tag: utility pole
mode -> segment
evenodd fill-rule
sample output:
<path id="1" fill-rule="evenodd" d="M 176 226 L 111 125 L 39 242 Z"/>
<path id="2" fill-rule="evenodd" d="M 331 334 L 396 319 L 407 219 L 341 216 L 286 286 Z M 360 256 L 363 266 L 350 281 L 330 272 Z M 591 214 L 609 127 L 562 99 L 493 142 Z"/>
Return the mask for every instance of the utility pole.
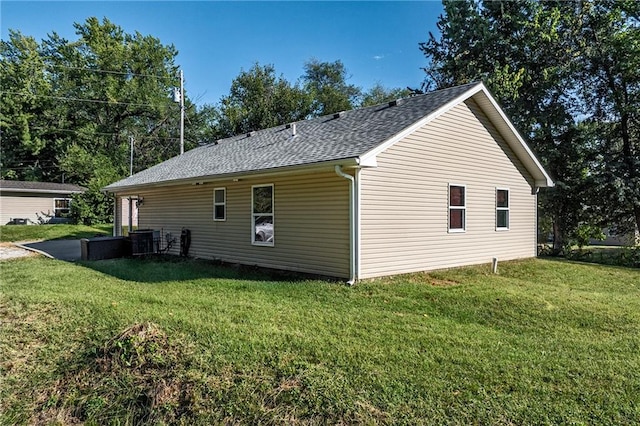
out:
<path id="1" fill-rule="evenodd" d="M 133 229 L 133 201 L 131 195 L 128 198 L 128 233 L 130 234 Z M 134 175 L 133 174 L 133 166 L 134 144 L 134 139 L 131 135 L 129 139 L 130 141 L 130 176 Z M 116 205 L 117 208 L 117 202 Z"/>
<path id="2" fill-rule="evenodd" d="M 184 107 L 184 84 L 183 71 L 181 68 L 180 73 L 180 154 L 182 155 L 184 152 L 184 112 L 185 114 Z"/>
<path id="3" fill-rule="evenodd" d="M 183 72 L 182 70 L 179 71 L 180 85 L 180 89 L 174 87 L 173 94 L 173 101 L 180 104 L 180 154 L 182 155 L 184 152 L 184 116 L 185 112 L 184 105 L 184 79 Z"/>
<path id="4" fill-rule="evenodd" d="M 134 175 L 133 174 L 133 166 L 134 146 L 134 140 L 133 136 L 130 136 L 129 141 L 130 139 L 130 176 Z"/>

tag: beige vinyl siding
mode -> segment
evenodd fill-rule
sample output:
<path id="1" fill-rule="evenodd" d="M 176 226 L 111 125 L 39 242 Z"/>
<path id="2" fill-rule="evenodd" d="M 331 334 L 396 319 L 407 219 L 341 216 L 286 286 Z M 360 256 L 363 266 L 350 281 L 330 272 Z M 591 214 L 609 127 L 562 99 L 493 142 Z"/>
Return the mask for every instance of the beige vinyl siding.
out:
<path id="1" fill-rule="evenodd" d="M 171 252 L 179 254 L 179 237 L 183 227 L 191 230 L 191 244 L 189 255 L 200 258 L 221 260 L 236 263 L 341 277 L 349 277 L 349 226 L 348 181 L 339 177 L 333 172 L 318 173 L 272 178 L 264 178 L 218 181 L 201 185 L 168 186 L 163 188 L 141 191 L 138 195 L 145 199 L 138 213 L 139 229 L 160 229 L 164 235 L 169 232 L 178 240 Z M 273 247 L 252 245 L 252 229 L 251 186 L 274 184 L 274 237 L 275 243 Z M 213 206 L 214 188 L 226 188 L 226 221 L 213 221 Z"/>
<path id="2" fill-rule="evenodd" d="M 54 213 L 54 198 L 71 198 L 67 195 L 24 193 L 19 195 L 15 193 L 11 194 L 5 191 L 0 198 L 0 225 L 5 225 L 15 218 L 24 218 L 29 219 L 33 222 L 38 223 L 38 219 L 37 214 L 43 215 L 43 213 L 53 215 Z"/>
<path id="3" fill-rule="evenodd" d="M 377 157 L 378 168 L 365 169 L 360 173 L 361 197 L 361 250 L 360 278 L 366 278 L 488 262 L 494 257 L 503 260 L 535 256 L 536 220 L 536 196 L 532 194 L 532 179 L 474 101 L 470 100 L 454 108 L 392 146 Z M 466 232 L 448 232 L 448 184 L 461 184 L 466 186 Z M 509 189 L 510 205 L 509 230 L 496 230 L 496 188 Z"/>

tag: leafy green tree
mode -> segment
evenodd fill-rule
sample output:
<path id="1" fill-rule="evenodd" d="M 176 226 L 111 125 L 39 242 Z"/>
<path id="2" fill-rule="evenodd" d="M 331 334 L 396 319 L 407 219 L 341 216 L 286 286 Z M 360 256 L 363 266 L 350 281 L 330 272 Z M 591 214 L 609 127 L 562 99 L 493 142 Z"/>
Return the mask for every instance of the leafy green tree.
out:
<path id="1" fill-rule="evenodd" d="M 625 231 L 640 229 L 640 3 L 635 1 L 601 1 L 581 3 L 583 22 L 581 45 L 583 67 L 580 72 L 581 94 L 584 99 L 589 119 L 598 130 L 593 142 L 597 147 L 599 156 L 593 171 L 600 187 L 599 193 L 602 198 L 601 212 L 607 221 L 606 225 L 614 225 Z"/>
<path id="2" fill-rule="evenodd" d="M 179 153 L 179 106 L 171 100 L 172 89 L 179 85 L 178 69 L 175 64 L 176 48 L 162 44 L 157 38 L 138 33 L 128 34 L 107 19 L 88 18 L 83 24 L 74 24 L 78 40 L 69 41 L 53 33 L 39 45 L 34 39 L 12 31 L 8 40 L 1 43 L 2 89 L 2 176 L 14 179 L 56 181 L 63 180 L 88 187 L 89 191 L 76 200 L 76 217 L 83 221 L 111 221 L 112 202 L 99 189 L 129 174 L 130 141 L 134 140 L 134 172 L 144 169 Z M 200 126 L 206 125 L 205 117 L 184 94 L 186 111 L 185 144 L 187 149 L 196 145 L 209 135 Z"/>
<path id="3" fill-rule="evenodd" d="M 392 89 L 385 88 L 382 84 L 378 83 L 368 90 L 363 93 L 361 102 L 359 106 L 363 107 L 372 106 L 400 98 L 407 97 L 411 94 L 411 90 L 407 89 L 394 88 Z"/>
<path id="4" fill-rule="evenodd" d="M 25 177 L 32 180 L 39 179 L 55 179 L 60 176 L 51 160 L 55 157 L 54 141 L 47 137 L 47 125 L 50 117 L 47 113 L 51 106 L 51 85 L 47 78 L 45 64 L 38 44 L 32 37 L 24 36 L 20 32 L 10 30 L 8 41 L 0 41 L 0 83 L 1 87 L 0 100 L 0 130 L 2 134 L 2 143 L 0 147 L 0 174 L 2 178 L 15 179 Z"/>
<path id="5" fill-rule="evenodd" d="M 257 130 L 304 119 L 311 113 L 311 97 L 298 85 L 292 85 L 281 76 L 277 78 L 273 65 L 262 66 L 256 63 L 250 70 L 241 72 L 232 82 L 229 95 L 225 96 L 221 99 L 219 108 L 209 112 L 217 123 L 217 137 L 225 137 Z"/>
<path id="6" fill-rule="evenodd" d="M 313 59 L 305 63 L 304 67 L 305 73 L 302 78 L 304 82 L 306 90 L 313 97 L 312 111 L 312 115 L 317 116 L 325 115 L 352 109 L 358 105 L 362 92 L 359 87 L 347 83 L 348 77 L 346 68 L 340 60 L 333 62 L 321 62 L 315 59 Z"/>

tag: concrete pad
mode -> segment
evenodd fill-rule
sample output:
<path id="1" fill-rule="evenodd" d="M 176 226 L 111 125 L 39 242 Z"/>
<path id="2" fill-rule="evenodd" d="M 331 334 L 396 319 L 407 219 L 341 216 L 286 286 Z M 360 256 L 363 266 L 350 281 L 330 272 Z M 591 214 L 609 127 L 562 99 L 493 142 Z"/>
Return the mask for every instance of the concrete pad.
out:
<path id="1" fill-rule="evenodd" d="M 24 243 L 18 245 L 28 250 L 34 251 L 48 257 L 68 261 L 77 261 L 81 259 L 81 247 L 80 240 L 77 239 L 73 240 L 51 240 L 38 242 Z"/>

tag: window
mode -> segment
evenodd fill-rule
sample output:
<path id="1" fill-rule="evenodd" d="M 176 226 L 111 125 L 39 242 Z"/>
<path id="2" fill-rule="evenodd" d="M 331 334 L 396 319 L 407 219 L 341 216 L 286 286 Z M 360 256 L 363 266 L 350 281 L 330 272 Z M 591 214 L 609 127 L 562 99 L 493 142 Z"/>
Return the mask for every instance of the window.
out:
<path id="1" fill-rule="evenodd" d="M 509 189 L 496 189 L 496 230 L 509 230 Z"/>
<path id="2" fill-rule="evenodd" d="M 213 216 L 214 221 L 226 221 L 226 188 L 214 188 L 214 218 Z"/>
<path id="3" fill-rule="evenodd" d="M 464 232 L 466 228 L 466 187 L 463 185 L 455 185 L 449 184 L 449 232 Z"/>
<path id="4" fill-rule="evenodd" d="M 268 185 L 252 186 L 252 244 L 257 245 L 274 246 L 274 238 L 274 185 Z"/>
<path id="5" fill-rule="evenodd" d="M 54 198 L 54 217 L 68 217 L 70 213 L 70 209 L 71 199 L 67 198 Z"/>

